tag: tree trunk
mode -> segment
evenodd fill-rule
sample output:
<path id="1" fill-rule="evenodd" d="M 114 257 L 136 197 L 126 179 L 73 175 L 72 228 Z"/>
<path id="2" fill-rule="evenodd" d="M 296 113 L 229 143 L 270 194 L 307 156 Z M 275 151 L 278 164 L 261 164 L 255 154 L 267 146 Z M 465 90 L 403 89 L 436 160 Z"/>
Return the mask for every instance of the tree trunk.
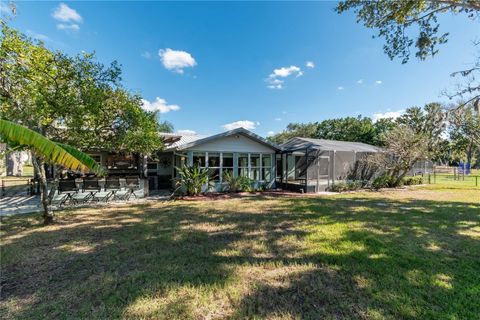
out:
<path id="1" fill-rule="evenodd" d="M 45 162 L 40 158 L 35 155 L 32 155 L 32 162 L 34 166 L 36 172 L 37 172 L 40 185 L 41 195 L 41 201 L 43 208 L 43 216 L 45 225 L 49 224 L 53 222 L 53 212 L 49 211 L 50 199 L 48 191 L 48 186 L 46 177 L 45 166 Z"/>
<path id="2" fill-rule="evenodd" d="M 470 142 L 468 147 L 467 150 L 466 155 L 468 168 L 471 168 L 471 164 L 473 156 L 473 144 L 474 143 Z"/>

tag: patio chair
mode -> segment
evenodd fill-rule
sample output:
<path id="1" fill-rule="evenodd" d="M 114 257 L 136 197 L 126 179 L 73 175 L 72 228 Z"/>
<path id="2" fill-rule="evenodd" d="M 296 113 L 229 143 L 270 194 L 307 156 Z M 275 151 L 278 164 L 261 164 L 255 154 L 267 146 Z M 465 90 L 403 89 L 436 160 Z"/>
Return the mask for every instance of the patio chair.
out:
<path id="1" fill-rule="evenodd" d="M 85 197 L 85 201 L 87 201 L 94 198 L 97 193 L 101 191 L 101 189 L 98 178 L 92 178 L 90 179 L 83 179 L 83 186 L 82 188 L 84 193 L 87 193 L 87 196 Z"/>
<path id="2" fill-rule="evenodd" d="M 59 201 L 59 206 L 61 206 L 67 202 L 67 201 L 74 202 L 73 197 L 74 194 L 78 193 L 79 189 L 75 181 L 76 180 L 60 180 L 58 186 L 58 195 L 64 195 L 64 197 L 60 199 L 58 199 Z"/>
<path id="3" fill-rule="evenodd" d="M 117 196 L 117 191 L 118 193 L 121 189 L 120 179 L 118 178 L 113 178 L 109 177 L 111 178 L 107 178 L 105 182 L 105 188 L 104 188 L 106 192 L 109 192 L 109 195 L 106 199 L 105 197 L 105 201 L 108 201 L 110 199 L 116 200 L 114 199 L 118 198 Z"/>
<path id="4" fill-rule="evenodd" d="M 137 199 L 137 195 L 135 193 L 136 190 L 139 190 L 140 186 L 140 180 L 138 176 L 128 176 L 125 178 L 126 182 L 126 189 L 128 189 L 128 192 L 125 198 L 127 200 L 129 200 L 132 195 Z"/>

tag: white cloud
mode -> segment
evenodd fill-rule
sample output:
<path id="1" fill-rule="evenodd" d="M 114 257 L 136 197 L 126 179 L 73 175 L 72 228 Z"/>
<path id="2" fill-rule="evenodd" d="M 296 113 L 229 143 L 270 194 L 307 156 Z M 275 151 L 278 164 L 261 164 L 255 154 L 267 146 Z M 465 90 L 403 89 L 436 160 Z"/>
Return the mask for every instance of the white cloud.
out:
<path id="1" fill-rule="evenodd" d="M 278 77 L 287 77 L 291 75 L 296 73 L 301 72 L 301 69 L 298 67 L 293 65 L 289 67 L 282 67 L 278 69 L 274 69 L 273 73 L 269 76 L 273 78 Z"/>
<path id="2" fill-rule="evenodd" d="M 189 67 L 193 67 L 197 64 L 195 60 L 190 53 L 185 51 L 173 50 L 169 48 L 165 49 L 160 49 L 158 53 L 163 64 L 165 68 L 174 72 L 182 74 L 185 73 L 183 69 Z"/>
<path id="3" fill-rule="evenodd" d="M 341 90 L 339 91 L 346 89 L 342 86 L 338 86 L 337 89 L 337 90 Z"/>
<path id="4" fill-rule="evenodd" d="M 183 130 L 178 130 L 177 132 L 178 134 L 187 135 L 196 135 L 196 131 L 191 130 L 187 129 Z"/>
<path id="5" fill-rule="evenodd" d="M 306 63 L 306 67 L 310 68 L 314 68 L 315 66 L 314 62 L 311 61 L 307 61 Z"/>
<path id="6" fill-rule="evenodd" d="M 267 82 L 267 88 L 274 89 L 283 89 L 285 80 L 281 79 L 282 78 L 287 78 L 287 77 L 295 75 L 295 78 L 302 76 L 304 73 L 299 67 L 292 65 L 288 67 L 283 67 L 276 69 L 274 69 L 272 73 L 271 73 L 265 81 Z"/>
<path id="7" fill-rule="evenodd" d="M 249 130 L 253 130 L 257 128 L 255 127 L 261 124 L 260 123 L 247 120 L 239 120 L 241 121 L 237 121 L 223 125 L 222 127 L 226 130 L 232 130 L 237 128 L 241 128 L 241 127 Z"/>
<path id="8" fill-rule="evenodd" d="M 75 10 L 71 8 L 67 5 L 63 3 L 60 3 L 60 4 L 55 10 L 52 15 L 54 19 L 64 22 L 78 22 L 78 23 L 82 22 L 82 18 L 80 14 Z"/>
<path id="9" fill-rule="evenodd" d="M 77 24 L 67 24 L 59 23 L 61 24 L 57 24 L 57 29 L 62 30 L 69 30 L 76 31 L 80 30 L 80 26 Z"/>
<path id="10" fill-rule="evenodd" d="M 402 115 L 405 111 L 405 110 L 401 109 L 403 110 L 393 111 L 389 111 L 382 113 L 374 113 L 372 117 L 373 121 L 375 122 L 379 120 L 379 119 L 392 118 L 394 119 L 397 118 Z"/>
<path id="11" fill-rule="evenodd" d="M 278 117 L 278 118 L 273 119 L 276 121 L 281 121 L 282 119 Z"/>
<path id="12" fill-rule="evenodd" d="M 142 100 L 142 106 L 144 110 L 149 111 L 157 111 L 161 113 L 167 113 L 171 111 L 176 111 L 180 109 L 181 108 L 177 105 L 168 105 L 165 99 L 159 98 L 161 97 L 156 97 L 155 101 L 151 102 L 147 100 L 143 99 Z"/>
<path id="13" fill-rule="evenodd" d="M 268 85 L 267 87 L 270 89 L 281 89 L 283 88 L 282 84 L 277 84 L 279 85 Z"/>
<path id="14" fill-rule="evenodd" d="M 377 80 L 376 82 L 375 80 L 375 84 L 379 85 L 383 83 L 382 82 L 381 80 Z"/>
<path id="15" fill-rule="evenodd" d="M 148 51 L 146 51 L 142 53 L 141 56 L 146 59 L 150 59 L 151 57 L 151 53 Z"/>
<path id="16" fill-rule="evenodd" d="M 268 131 L 267 134 L 267 136 L 271 136 L 275 134 L 275 132 L 273 131 Z"/>
<path id="17" fill-rule="evenodd" d="M 358 84 L 363 84 L 364 80 L 362 79 L 360 79 L 355 82 Z"/>

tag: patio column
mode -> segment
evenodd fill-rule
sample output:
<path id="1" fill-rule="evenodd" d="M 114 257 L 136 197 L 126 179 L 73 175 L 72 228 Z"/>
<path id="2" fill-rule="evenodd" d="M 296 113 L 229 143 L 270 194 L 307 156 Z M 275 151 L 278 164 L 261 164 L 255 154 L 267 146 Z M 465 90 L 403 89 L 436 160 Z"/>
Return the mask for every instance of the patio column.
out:
<path id="1" fill-rule="evenodd" d="M 285 156 L 285 167 L 286 165 L 285 173 L 286 177 L 285 182 L 288 183 L 288 177 L 289 173 L 288 168 L 288 152 Z"/>
<path id="2" fill-rule="evenodd" d="M 333 167 L 332 182 L 332 186 L 334 185 L 336 177 L 335 176 L 335 172 L 336 172 L 335 168 L 335 164 L 336 150 L 334 150 L 333 153 Z"/>
<path id="3" fill-rule="evenodd" d="M 218 154 L 220 155 L 219 172 L 219 183 L 222 184 L 223 180 L 223 153 L 221 152 Z"/>
<path id="4" fill-rule="evenodd" d="M 308 187 L 308 169 L 309 165 L 308 160 L 309 160 L 308 155 L 309 157 L 309 152 L 308 148 L 306 148 L 305 155 L 305 161 L 306 165 L 305 172 L 305 193 L 307 193 Z"/>
<path id="5" fill-rule="evenodd" d="M 233 177 L 236 178 L 238 177 L 238 153 L 233 153 Z"/>
<path id="6" fill-rule="evenodd" d="M 189 166 L 193 166 L 193 151 L 188 151 L 187 154 L 187 165 Z"/>

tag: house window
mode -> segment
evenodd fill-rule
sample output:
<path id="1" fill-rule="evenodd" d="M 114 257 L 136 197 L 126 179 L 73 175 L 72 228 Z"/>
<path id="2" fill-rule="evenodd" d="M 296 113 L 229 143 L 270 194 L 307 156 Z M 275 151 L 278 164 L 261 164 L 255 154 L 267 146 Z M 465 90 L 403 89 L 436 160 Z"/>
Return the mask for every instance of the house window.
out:
<path id="1" fill-rule="evenodd" d="M 206 161 L 205 153 L 203 152 L 196 152 L 194 153 L 193 154 L 193 165 L 196 166 L 202 167 L 206 167 L 206 164 L 205 159 Z"/>
<path id="2" fill-rule="evenodd" d="M 249 176 L 248 171 L 248 154 L 239 154 L 238 157 L 238 176 Z"/>
<path id="3" fill-rule="evenodd" d="M 271 179 L 271 166 L 272 162 L 271 155 L 269 154 L 264 154 L 266 155 L 262 155 L 262 179 L 266 181 L 270 181 Z"/>
<path id="4" fill-rule="evenodd" d="M 250 178 L 257 181 L 261 180 L 260 175 L 260 171 L 261 163 L 260 154 L 250 154 L 250 170 L 251 170 L 250 174 Z"/>
<path id="5" fill-rule="evenodd" d="M 233 162 L 233 154 L 231 153 L 223 153 L 222 156 L 223 161 L 222 164 L 222 181 L 225 181 L 225 175 L 227 172 L 231 175 L 233 175 L 233 171 L 234 167 Z"/>
<path id="6" fill-rule="evenodd" d="M 208 166 L 210 173 L 210 179 L 215 182 L 221 181 L 220 180 L 220 154 L 218 153 L 208 153 Z"/>

